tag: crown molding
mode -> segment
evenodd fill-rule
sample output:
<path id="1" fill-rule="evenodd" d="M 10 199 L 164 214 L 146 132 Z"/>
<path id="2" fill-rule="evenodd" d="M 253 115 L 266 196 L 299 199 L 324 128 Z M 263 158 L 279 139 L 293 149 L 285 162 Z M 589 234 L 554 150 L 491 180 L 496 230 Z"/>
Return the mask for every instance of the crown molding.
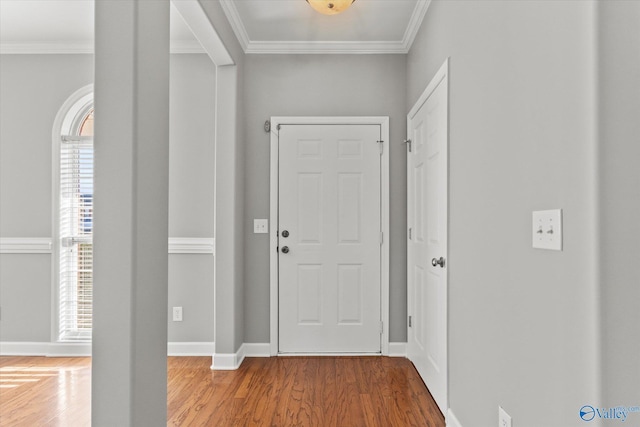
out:
<path id="1" fill-rule="evenodd" d="M 314 41 L 310 42 L 296 41 L 255 41 L 251 40 L 233 0 L 219 0 L 222 8 L 245 54 L 408 54 L 432 0 L 417 0 L 415 7 L 402 40 L 396 41 L 344 41 L 340 42 L 330 41 Z"/>
<path id="2" fill-rule="evenodd" d="M 402 40 L 396 41 L 349 41 L 339 42 L 317 41 L 306 42 L 300 41 L 252 41 L 250 38 L 233 0 L 219 0 L 222 8 L 245 54 L 405 54 L 409 52 L 430 5 L 432 0 L 417 0 L 415 7 Z M 0 43 L 0 54 L 94 54 L 93 41 L 65 42 L 48 42 L 44 41 L 28 43 Z M 198 54 L 207 52 L 197 40 L 190 41 L 178 40 L 171 42 L 170 52 L 174 54 Z"/>
<path id="3" fill-rule="evenodd" d="M 86 41 L 84 42 L 43 42 L 21 43 L 0 43 L 0 54 L 94 54 L 94 46 L 93 41 Z M 206 53 L 198 41 L 181 40 L 177 40 L 170 43 L 170 52 L 174 54 L 181 54 Z"/>
<path id="4" fill-rule="evenodd" d="M 407 53 L 408 53 L 412 46 L 419 30 L 425 17 L 432 0 L 419 0 L 416 4 L 405 33 L 403 39 L 403 44 L 405 48 Z"/>
<path id="5" fill-rule="evenodd" d="M 408 51 L 402 42 L 324 42 L 307 42 L 291 41 L 289 42 L 251 42 L 245 51 L 246 54 L 406 54 Z"/>
<path id="6" fill-rule="evenodd" d="M 250 40 L 246 29 L 233 0 L 220 0 L 220 4 L 231 26 L 233 31 L 241 46 L 244 52 L 247 53 L 249 46 L 252 42 Z"/>
<path id="7" fill-rule="evenodd" d="M 174 0 L 172 3 L 176 10 L 182 17 L 185 23 L 199 42 L 193 41 L 200 45 L 203 53 L 207 53 L 210 58 L 216 66 L 234 65 L 234 61 L 205 12 L 199 0 L 182 0 L 178 1 Z"/>
<path id="8" fill-rule="evenodd" d="M 42 42 L 20 43 L 0 43 L 0 54 L 92 54 L 94 49 L 93 41 L 84 41 L 82 42 Z"/>

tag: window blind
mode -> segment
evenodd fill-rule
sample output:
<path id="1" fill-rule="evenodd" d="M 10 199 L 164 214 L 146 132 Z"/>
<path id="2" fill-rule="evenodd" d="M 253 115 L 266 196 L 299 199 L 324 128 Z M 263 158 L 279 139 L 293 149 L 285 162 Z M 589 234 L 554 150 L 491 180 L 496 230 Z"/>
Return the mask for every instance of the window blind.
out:
<path id="1" fill-rule="evenodd" d="M 94 160 L 93 137 L 75 136 L 63 136 L 60 143 L 59 230 L 59 341 L 86 341 L 91 340 L 92 322 L 93 272 L 93 193 Z"/>

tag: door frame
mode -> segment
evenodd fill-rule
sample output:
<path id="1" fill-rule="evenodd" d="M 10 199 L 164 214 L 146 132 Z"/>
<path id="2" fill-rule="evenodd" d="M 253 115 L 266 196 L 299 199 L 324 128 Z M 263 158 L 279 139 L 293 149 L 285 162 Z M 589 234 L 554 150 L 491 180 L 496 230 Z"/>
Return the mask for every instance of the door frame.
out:
<path id="1" fill-rule="evenodd" d="M 447 93 L 447 127 L 446 156 L 446 180 L 445 199 L 443 203 L 446 208 L 447 212 L 445 224 L 446 229 L 444 233 L 446 243 L 445 246 L 444 257 L 446 261 L 446 268 L 444 272 L 446 289 L 445 296 L 446 301 L 444 309 L 445 326 L 443 325 L 445 331 L 444 335 L 445 339 L 444 345 L 445 349 L 444 371 L 446 388 L 443 414 L 447 419 L 449 416 L 449 381 L 450 377 L 449 372 L 449 276 L 450 266 L 449 247 L 450 225 L 450 207 L 449 203 L 450 197 L 450 98 L 449 73 L 449 58 L 447 58 L 432 78 L 422 94 L 411 109 L 407 117 L 407 137 L 410 138 L 411 126 L 412 121 L 431 95 L 437 88 L 441 84 L 443 84 Z M 411 272 L 407 270 L 407 310 L 409 315 L 413 314 L 412 309 L 415 303 L 412 298 L 412 293 L 410 292 L 415 284 L 410 285 L 411 276 Z M 407 151 L 407 183 L 411 176 L 411 172 L 408 165 L 408 161 L 410 153 Z M 411 332 L 407 323 L 407 343 L 408 345 Z M 407 268 L 409 268 L 409 255 L 407 246 Z"/>
<path id="2" fill-rule="evenodd" d="M 383 327 L 381 338 L 381 355 L 389 355 L 389 223 L 390 208 L 389 149 L 389 117 L 378 116 L 374 117 L 315 117 L 271 117 L 270 142 L 271 146 L 270 165 L 270 219 L 271 227 L 269 231 L 270 239 L 270 356 L 278 356 L 279 319 L 278 276 L 278 226 L 279 222 L 278 209 L 279 196 L 278 192 L 279 162 L 279 127 L 286 124 L 295 125 L 380 125 L 382 142 L 381 169 L 381 229 L 383 236 L 381 247 L 381 319 Z"/>

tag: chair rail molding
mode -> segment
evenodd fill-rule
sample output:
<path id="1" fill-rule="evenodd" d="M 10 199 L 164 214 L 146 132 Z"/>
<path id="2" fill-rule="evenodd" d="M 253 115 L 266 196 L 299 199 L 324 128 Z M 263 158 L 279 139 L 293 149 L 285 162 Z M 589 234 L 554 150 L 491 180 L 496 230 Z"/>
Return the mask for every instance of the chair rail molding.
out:
<path id="1" fill-rule="evenodd" d="M 53 250 L 53 239 L 49 237 L 40 238 L 26 237 L 7 237 L 5 238 L 0 238 L 0 254 L 51 254 Z M 185 238 L 177 237 L 175 238 L 169 238 L 169 254 L 215 254 L 215 238 Z"/>
<path id="2" fill-rule="evenodd" d="M 20 237 L 13 237 L 9 238 L 5 237 L 6 238 L 0 238 L 0 254 L 52 254 L 52 239 L 47 237 L 46 238 Z"/>
<path id="3" fill-rule="evenodd" d="M 210 254 L 215 255 L 215 238 L 177 238 L 169 238 L 169 254 Z"/>

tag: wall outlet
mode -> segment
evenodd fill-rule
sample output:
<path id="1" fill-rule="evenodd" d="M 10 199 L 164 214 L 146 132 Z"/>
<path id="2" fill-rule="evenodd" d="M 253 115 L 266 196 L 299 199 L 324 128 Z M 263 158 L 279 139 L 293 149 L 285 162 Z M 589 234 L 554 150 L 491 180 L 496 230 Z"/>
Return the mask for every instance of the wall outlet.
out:
<path id="1" fill-rule="evenodd" d="M 499 422 L 498 427 L 512 427 L 512 421 L 511 417 L 503 408 L 499 406 Z"/>
<path id="2" fill-rule="evenodd" d="M 173 312 L 173 321 L 179 321 L 179 322 L 183 321 L 183 308 L 181 307 L 173 307 L 172 314 Z"/>
<path id="3" fill-rule="evenodd" d="M 257 234 L 263 234 L 268 233 L 268 220 L 266 219 L 254 219 L 254 233 Z"/>

